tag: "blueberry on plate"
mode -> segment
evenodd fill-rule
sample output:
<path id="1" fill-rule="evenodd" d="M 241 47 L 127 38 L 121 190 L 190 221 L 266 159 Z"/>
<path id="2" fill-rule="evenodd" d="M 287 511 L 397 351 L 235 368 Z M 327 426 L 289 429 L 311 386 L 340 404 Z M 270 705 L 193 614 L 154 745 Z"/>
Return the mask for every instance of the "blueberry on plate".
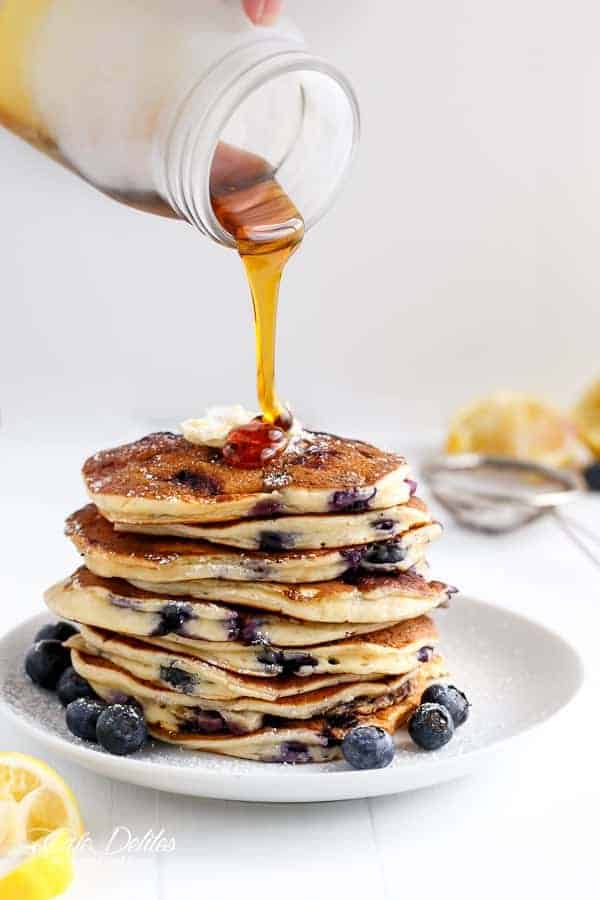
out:
<path id="1" fill-rule="evenodd" d="M 590 491 L 600 491 L 600 462 L 595 462 L 587 467 L 583 472 L 583 476 Z"/>
<path id="2" fill-rule="evenodd" d="M 147 732 L 145 720 L 137 707 L 130 704 L 115 704 L 105 708 L 98 718 L 96 729 L 97 740 L 103 748 L 115 755 L 128 755 L 134 753 L 142 747 L 147 739 Z"/>
<path id="3" fill-rule="evenodd" d="M 392 736 L 382 728 L 374 726 L 358 726 L 349 731 L 345 736 L 342 743 L 342 752 L 345 759 L 355 769 L 369 769 L 384 768 L 390 764 L 394 756 L 395 749 Z"/>
<path id="4" fill-rule="evenodd" d="M 53 690 L 56 686 L 61 675 L 70 663 L 70 651 L 57 640 L 42 640 L 33 644 L 28 651 L 25 658 L 25 671 L 34 683 L 42 687 Z"/>
<path id="5" fill-rule="evenodd" d="M 454 724 L 451 714 L 445 707 L 438 703 L 422 703 L 411 716 L 408 725 L 408 730 L 411 738 L 421 748 L 429 751 L 438 749 L 450 741 L 454 733 Z"/>
<path id="6" fill-rule="evenodd" d="M 470 704 L 465 694 L 452 685 L 434 684 L 428 687 L 424 692 L 421 698 L 421 703 L 435 703 L 440 704 L 446 708 L 450 713 L 455 727 L 459 727 L 468 719 Z"/>
<path id="7" fill-rule="evenodd" d="M 45 640 L 56 640 L 62 642 L 67 640 L 74 635 L 78 633 L 78 630 L 68 622 L 60 621 L 59 622 L 43 626 L 35 635 L 34 642 Z"/>
<path id="8" fill-rule="evenodd" d="M 127 705 L 134 707 L 138 712 L 140 716 L 144 719 L 144 710 L 142 705 L 136 698 L 129 696 L 123 702 Z"/>
<path id="9" fill-rule="evenodd" d="M 80 697 L 69 704 L 66 710 L 66 724 L 70 731 L 76 736 L 90 742 L 96 742 L 96 728 L 98 719 L 100 715 L 106 708 L 105 703 L 97 698 Z"/>
<path id="10" fill-rule="evenodd" d="M 78 674 L 71 665 L 61 674 L 57 687 L 57 693 L 61 703 L 66 707 L 75 700 L 81 698 L 92 698 L 96 696 L 95 692 L 88 682 Z"/>

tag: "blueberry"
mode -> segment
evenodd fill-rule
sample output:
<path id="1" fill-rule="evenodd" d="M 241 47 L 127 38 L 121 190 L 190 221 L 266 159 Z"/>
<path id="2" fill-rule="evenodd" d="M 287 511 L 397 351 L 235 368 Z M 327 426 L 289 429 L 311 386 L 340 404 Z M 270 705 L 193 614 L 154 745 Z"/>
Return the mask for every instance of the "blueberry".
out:
<path id="1" fill-rule="evenodd" d="M 123 702 L 127 705 L 134 707 L 139 713 L 144 718 L 144 710 L 143 706 L 140 701 L 133 697 L 129 696 Z"/>
<path id="2" fill-rule="evenodd" d="M 194 472 L 187 469 L 181 469 L 172 476 L 172 481 L 178 484 L 188 487 L 192 490 L 208 496 L 213 496 L 218 495 L 221 491 L 221 485 L 217 479 L 202 472 Z"/>
<path id="3" fill-rule="evenodd" d="M 294 536 L 290 533 L 264 530 L 259 533 L 259 544 L 258 549 L 263 552 L 271 553 L 275 553 L 291 549 L 294 545 Z"/>
<path id="4" fill-rule="evenodd" d="M 226 730 L 226 724 L 221 714 L 216 711 L 204 710 L 198 707 L 193 718 L 182 724 L 180 731 L 188 731 L 188 733 L 212 734 L 217 733 L 221 733 Z"/>
<path id="5" fill-rule="evenodd" d="M 416 493 L 418 486 L 417 482 L 411 479 L 405 479 L 406 483 L 409 487 L 410 495 L 410 497 L 413 497 Z"/>
<path id="6" fill-rule="evenodd" d="M 27 674 L 35 684 L 52 690 L 56 688 L 59 678 L 70 663 L 70 651 L 57 640 L 42 640 L 33 644 L 26 654 L 25 663 L 25 669 Z"/>
<path id="7" fill-rule="evenodd" d="M 433 703 L 442 705 L 450 712 L 455 728 L 464 723 L 468 717 L 469 713 L 470 704 L 465 694 L 452 685 L 433 684 L 426 689 L 421 698 L 421 703 Z"/>
<path id="8" fill-rule="evenodd" d="M 268 499 L 263 499 L 256 504 L 248 514 L 249 516 L 258 517 L 265 517 L 279 515 L 283 514 L 284 508 L 281 503 Z"/>
<path id="9" fill-rule="evenodd" d="M 183 634 L 186 623 L 192 618 L 192 612 L 188 604 L 183 603 L 176 601 L 165 604 L 160 611 L 160 623 L 153 632 L 152 636 L 158 637 L 174 633 Z"/>
<path id="10" fill-rule="evenodd" d="M 339 550 L 340 556 L 348 562 L 350 569 L 357 569 L 360 565 L 365 555 L 365 548 L 359 547 L 351 547 Z"/>
<path id="11" fill-rule="evenodd" d="M 300 741 L 287 741 L 281 743 L 279 750 L 279 756 L 278 761 L 291 764 L 302 763 L 309 763 L 312 759 L 307 745 Z"/>
<path id="12" fill-rule="evenodd" d="M 57 687 L 57 694 L 63 706 L 67 706 L 78 698 L 93 698 L 96 696 L 94 691 L 88 682 L 78 674 L 71 665 L 61 674 Z"/>
<path id="13" fill-rule="evenodd" d="M 404 559 L 406 555 L 406 551 L 398 541 L 387 541 L 371 544 L 368 548 L 364 558 L 366 562 L 372 565 L 387 565 L 397 563 Z"/>
<path id="14" fill-rule="evenodd" d="M 105 700 L 109 706 L 117 704 L 134 706 L 140 713 L 142 716 L 144 713 L 142 704 L 136 699 L 122 692 L 116 691 L 110 691 L 110 699 Z"/>
<path id="15" fill-rule="evenodd" d="M 600 462 L 595 462 L 586 468 L 583 473 L 584 478 L 588 487 L 592 491 L 600 491 Z"/>
<path id="16" fill-rule="evenodd" d="M 336 491 L 332 494 L 330 502 L 330 508 L 334 511 L 359 512 L 367 509 L 370 501 L 374 498 L 377 492 L 377 487 L 366 487 L 360 488 L 356 487 L 348 490 L 344 490 Z"/>
<path id="17" fill-rule="evenodd" d="M 265 644 L 257 655 L 257 661 L 265 666 L 268 671 L 274 671 L 284 676 L 290 676 L 295 674 L 301 669 L 307 667 L 314 667 L 318 665 L 318 660 L 313 656 L 307 653 L 300 651 L 297 652 L 277 650 Z"/>
<path id="18" fill-rule="evenodd" d="M 168 684 L 176 690 L 185 693 L 192 693 L 195 681 L 194 676 L 172 663 L 168 666 L 160 665 L 160 679 Z"/>
<path id="19" fill-rule="evenodd" d="M 103 748 L 115 755 L 129 755 L 139 750 L 147 740 L 147 732 L 145 720 L 137 707 L 130 704 L 115 704 L 105 708 L 100 714 L 97 721 L 96 732 L 97 740 Z"/>
<path id="20" fill-rule="evenodd" d="M 408 730 L 411 738 L 417 745 L 426 750 L 435 750 L 445 745 L 452 737 L 454 733 L 454 724 L 451 714 L 445 707 L 438 703 L 422 703 L 411 716 L 408 725 Z"/>
<path id="21" fill-rule="evenodd" d="M 313 668 L 318 665 L 318 661 L 313 655 L 299 651 L 295 653 L 288 651 L 287 655 L 284 655 L 282 662 L 282 676 L 288 676 L 295 675 L 300 669 L 307 668 Z"/>
<path id="22" fill-rule="evenodd" d="M 45 640 L 56 640 L 62 642 L 66 641 L 72 636 L 78 633 L 78 630 L 68 622 L 60 621 L 61 622 L 45 625 L 35 634 L 34 642 Z"/>
<path id="23" fill-rule="evenodd" d="M 433 654 L 433 647 L 429 646 L 423 646 L 418 650 L 417 654 L 417 658 L 419 662 L 426 662 L 430 660 Z M 436 702 L 441 702 L 440 700 Z"/>
<path id="24" fill-rule="evenodd" d="M 359 726 L 354 728 L 345 735 L 342 744 L 342 752 L 346 760 L 353 768 L 362 769 L 384 768 L 390 764 L 394 756 L 394 743 L 390 734 L 382 728 L 374 726 Z"/>
<path id="25" fill-rule="evenodd" d="M 96 729 L 97 721 L 100 715 L 106 707 L 102 700 L 86 697 L 82 697 L 75 700 L 68 705 L 66 711 L 66 724 L 71 733 L 84 740 L 92 742 L 97 742 Z"/>
<path id="26" fill-rule="evenodd" d="M 240 636 L 240 619 L 239 614 L 235 611 L 230 611 L 226 624 L 227 632 L 227 640 L 232 641 L 236 641 Z"/>
<path id="27" fill-rule="evenodd" d="M 373 523 L 373 528 L 378 531 L 392 531 L 396 525 L 395 520 L 391 519 L 381 519 Z"/>
<path id="28" fill-rule="evenodd" d="M 264 619 L 253 617 L 243 618 L 243 624 L 239 631 L 240 640 L 245 644 L 252 644 L 267 643 L 267 638 L 265 634 L 261 629 L 265 623 Z"/>
<path id="29" fill-rule="evenodd" d="M 275 668 L 280 666 L 283 658 L 283 653 L 274 649 L 268 645 L 264 645 L 256 657 L 258 662 L 268 668 Z"/>

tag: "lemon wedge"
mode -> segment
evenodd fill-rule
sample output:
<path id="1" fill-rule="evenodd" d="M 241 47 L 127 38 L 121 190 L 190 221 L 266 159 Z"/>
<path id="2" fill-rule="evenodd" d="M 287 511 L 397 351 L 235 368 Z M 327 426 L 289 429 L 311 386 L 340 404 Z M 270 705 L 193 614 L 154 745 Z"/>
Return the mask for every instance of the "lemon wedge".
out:
<path id="1" fill-rule="evenodd" d="M 595 456 L 600 457 L 600 378 L 591 384 L 580 400 L 573 412 L 573 417 L 580 437 L 591 449 Z"/>
<path id="2" fill-rule="evenodd" d="M 65 891 L 73 881 L 72 848 L 72 836 L 68 828 L 61 828 L 38 843 L 24 847 L 18 853 L 14 853 L 0 861 L 0 897 L 4 900 L 51 900 Z"/>
<path id="3" fill-rule="evenodd" d="M 479 453 L 504 456 L 556 466 L 584 464 L 590 456 L 577 437 L 575 426 L 564 414 L 537 398 L 526 394 L 507 392 L 497 392 L 460 410 L 451 422 L 446 444 L 447 453 Z"/>

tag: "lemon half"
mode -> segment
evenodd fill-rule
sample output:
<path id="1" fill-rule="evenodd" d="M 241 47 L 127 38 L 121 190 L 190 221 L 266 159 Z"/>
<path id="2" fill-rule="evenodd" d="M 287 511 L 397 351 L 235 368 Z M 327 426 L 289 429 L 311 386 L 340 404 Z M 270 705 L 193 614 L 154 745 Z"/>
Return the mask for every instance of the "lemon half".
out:
<path id="1" fill-rule="evenodd" d="M 452 421 L 446 443 L 447 453 L 478 453 L 504 456 L 556 466 L 585 464 L 589 454 L 577 438 L 575 426 L 568 417 L 548 404 L 531 395 L 501 391 L 479 400 L 459 411 Z"/>
<path id="2" fill-rule="evenodd" d="M 597 379 L 586 391 L 573 411 L 573 417 L 580 437 L 591 449 L 595 456 L 600 457 L 600 379 Z"/>

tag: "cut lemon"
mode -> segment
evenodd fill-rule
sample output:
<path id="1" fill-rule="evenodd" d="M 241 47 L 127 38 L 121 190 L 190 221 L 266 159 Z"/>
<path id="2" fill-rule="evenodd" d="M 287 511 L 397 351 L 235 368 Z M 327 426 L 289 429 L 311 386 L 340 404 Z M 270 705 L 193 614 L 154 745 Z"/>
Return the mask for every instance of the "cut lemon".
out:
<path id="1" fill-rule="evenodd" d="M 585 463 L 589 455 L 577 438 L 575 426 L 566 416 L 549 405 L 530 395 L 507 392 L 497 392 L 459 411 L 452 421 L 446 443 L 447 453 L 467 453 L 472 452 L 517 458 L 557 466 Z"/>
<path id="2" fill-rule="evenodd" d="M 581 439 L 587 444 L 596 456 L 600 458 L 600 379 L 597 379 L 586 391 L 577 405 L 573 413 L 573 417 Z"/>
<path id="3" fill-rule="evenodd" d="M 42 841 L 24 848 L 20 852 L 0 861 L 0 897 L 4 900 L 51 900 L 65 891 L 73 881 L 72 850 L 72 835 L 68 829 L 62 828 L 52 834 Z M 4 869 L 7 874 L 1 874 Z"/>
<path id="4" fill-rule="evenodd" d="M 0 810 L 4 813 L 0 817 L 0 852 L 6 853 L 14 847 L 33 843 L 60 829 L 66 829 L 74 841 L 83 835 L 83 824 L 77 802 L 72 792 L 57 772 L 38 759 L 17 752 L 1 752 L 0 757 Z"/>

